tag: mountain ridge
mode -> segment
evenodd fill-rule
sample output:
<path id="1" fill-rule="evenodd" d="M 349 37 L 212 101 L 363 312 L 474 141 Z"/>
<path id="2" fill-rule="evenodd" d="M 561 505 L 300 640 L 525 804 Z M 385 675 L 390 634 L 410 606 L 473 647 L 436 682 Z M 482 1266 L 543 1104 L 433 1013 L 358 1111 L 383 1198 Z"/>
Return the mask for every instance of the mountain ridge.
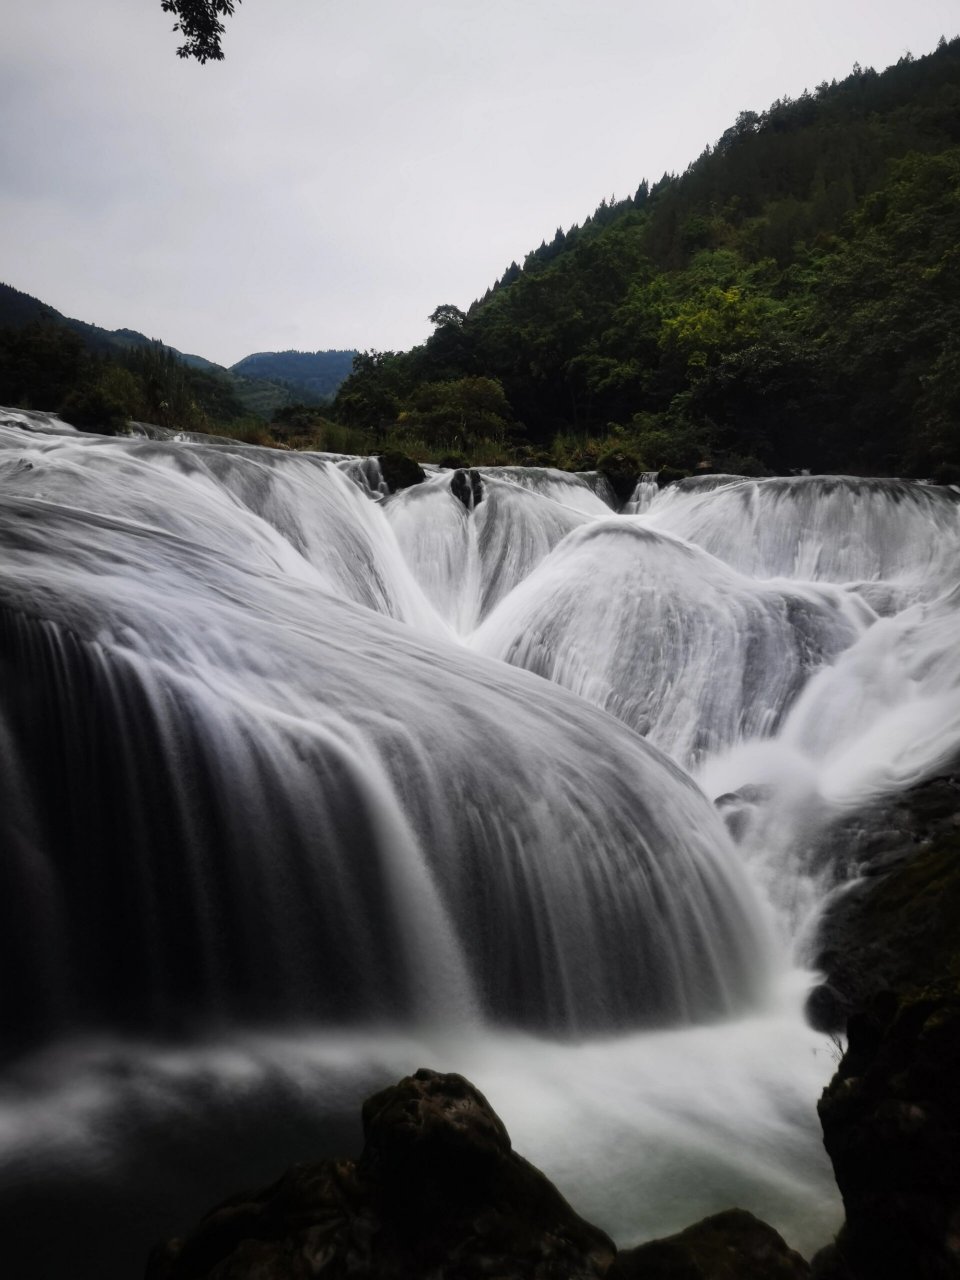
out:
<path id="1" fill-rule="evenodd" d="M 159 339 L 152 339 L 136 329 L 125 327 L 112 330 L 64 314 L 47 302 L 0 281 L 0 329 L 22 329 L 35 324 L 60 325 L 78 335 L 89 349 L 102 357 L 157 345 L 190 368 L 223 376 L 245 409 L 263 416 L 299 400 L 318 405 L 327 403 L 349 372 L 356 352 L 339 349 L 309 353 L 275 352 L 252 353 L 229 367 L 196 354 L 184 352 Z M 310 371 L 300 376 L 278 375 L 275 367 L 292 353 L 311 360 Z M 259 373 L 252 372 L 253 366 L 261 369 Z"/>

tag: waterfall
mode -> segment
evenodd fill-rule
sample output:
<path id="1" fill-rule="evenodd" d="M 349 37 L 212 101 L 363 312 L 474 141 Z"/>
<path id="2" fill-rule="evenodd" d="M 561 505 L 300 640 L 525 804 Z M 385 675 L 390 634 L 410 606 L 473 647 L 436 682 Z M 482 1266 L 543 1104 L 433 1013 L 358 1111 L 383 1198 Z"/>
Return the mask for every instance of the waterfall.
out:
<path id="1" fill-rule="evenodd" d="M 1 645 L 14 760 L 27 780 L 27 795 L 38 813 L 51 784 L 63 801 L 44 821 L 38 849 L 64 917 L 62 976 L 46 1010 L 39 994 L 30 1002 L 32 1020 L 46 1026 L 65 1008 L 78 1024 L 106 1019 L 161 1030 L 188 1021 L 311 1018 L 321 1021 L 485 1016 L 558 1031 L 698 1019 L 748 1007 L 758 1000 L 767 961 L 763 925 L 720 819 L 690 780 L 646 744 L 563 691 L 453 645 L 410 579 L 382 511 L 325 460 L 180 443 L 71 443 L 24 459 L 21 439 L 6 439 Z M 479 546 L 499 564 L 507 546 L 480 531 Z M 459 502 L 438 484 L 424 487 L 424 502 Z M 11 984 L 18 993 L 31 990 L 30 964 Z M 545 547 L 563 523 L 553 513 Z M 498 514 L 496 480 L 486 510 Z"/>
<path id="2" fill-rule="evenodd" d="M 736 741 L 772 736 L 812 672 L 848 648 L 876 617 L 864 602 L 832 587 L 773 584 L 749 579 L 692 545 L 638 523 L 622 519 L 595 523 L 572 534 L 507 598 L 472 637 L 472 644 L 481 652 L 536 672 L 606 709 L 688 767 Z"/>
<path id="3" fill-rule="evenodd" d="M 592 518 L 583 510 L 594 502 L 593 492 L 584 486 L 563 485 L 552 479 L 538 487 L 500 478 L 500 470 L 483 473 L 475 501 L 472 490 L 468 504 L 458 498 L 451 487 L 455 473 L 440 473 L 430 482 L 401 491 L 389 500 L 384 509 L 402 550 L 417 579 L 434 607 L 459 635 L 469 635 L 499 600 L 507 596 L 566 535 Z M 558 491 L 563 499 L 572 491 L 576 505 L 572 507 L 556 497 Z M 605 505 L 597 501 L 593 515 L 610 513 Z"/>
<path id="4" fill-rule="evenodd" d="M 932 598 L 955 584 L 960 547 L 960 491 L 906 481 L 811 476 L 737 481 L 732 477 L 705 477 L 705 481 L 724 481 L 718 491 L 694 480 L 670 487 L 648 513 L 655 526 L 693 541 L 726 563 L 756 578 L 778 577 L 872 586 L 879 599 L 891 599 L 894 607 L 906 597 Z"/>
<path id="5" fill-rule="evenodd" d="M 623 509 L 624 514 L 644 514 L 653 503 L 659 493 L 658 472 L 647 472 L 642 474 L 636 485 L 634 490 Z"/>
<path id="6" fill-rule="evenodd" d="M 809 977 L 796 962 L 811 921 L 836 879 L 813 858 L 817 834 L 836 817 L 935 772 L 960 746 L 960 494 L 904 481 L 706 476 L 658 489 L 647 476 L 621 516 L 602 476 L 532 468 L 429 469 L 426 482 L 389 495 L 376 460 L 271 450 L 141 426 L 125 439 L 82 434 L 50 415 L 0 410 L 0 801 L 6 853 L 0 878 L 0 999 L 8 1058 L 0 1077 L 0 1203 L 70 1206 L 80 1184 L 96 1209 L 33 1245 L 58 1274 L 81 1237 L 90 1278 L 115 1280 L 139 1266 L 150 1235 L 168 1234 L 237 1183 L 266 1181 L 292 1160 L 350 1149 L 346 1124 L 363 1092 L 424 1063 L 469 1074 L 493 1097 L 521 1149 L 623 1243 L 675 1229 L 734 1200 L 770 1219 L 805 1249 L 825 1241 L 839 1212 L 813 1109 L 834 1060 L 798 1012 Z M 196 1170 L 194 1203 L 180 1186 L 183 1168 Z"/>

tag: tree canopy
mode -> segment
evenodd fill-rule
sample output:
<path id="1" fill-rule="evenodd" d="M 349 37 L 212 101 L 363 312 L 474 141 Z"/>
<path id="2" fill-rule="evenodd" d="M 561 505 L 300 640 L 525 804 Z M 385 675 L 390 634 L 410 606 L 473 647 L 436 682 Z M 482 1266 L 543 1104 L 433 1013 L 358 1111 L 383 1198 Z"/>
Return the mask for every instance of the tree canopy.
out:
<path id="1" fill-rule="evenodd" d="M 210 60 L 218 61 L 224 58 L 221 46 L 221 38 L 225 29 L 219 17 L 233 16 L 235 6 L 242 0 L 161 0 L 162 11 L 176 15 L 177 20 L 172 29 L 184 36 L 184 43 L 177 48 L 177 55 L 182 58 L 192 57 L 202 64 Z"/>

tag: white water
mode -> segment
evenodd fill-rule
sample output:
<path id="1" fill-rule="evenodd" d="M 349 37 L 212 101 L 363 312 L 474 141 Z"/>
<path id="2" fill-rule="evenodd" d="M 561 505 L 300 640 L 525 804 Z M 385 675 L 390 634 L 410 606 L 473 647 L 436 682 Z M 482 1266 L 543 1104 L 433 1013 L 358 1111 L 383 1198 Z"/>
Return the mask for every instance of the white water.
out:
<path id="1" fill-rule="evenodd" d="M 830 1046 L 801 1020 L 805 976 L 790 965 L 832 880 L 803 853 L 830 818 L 932 773 L 960 744 L 956 494 L 896 482 L 707 480 L 643 496 L 646 514 L 614 517 L 597 483 L 548 471 L 491 470 L 459 498 L 447 472 L 383 501 L 375 465 L 195 440 L 111 440 L 73 434 L 39 414 L 0 420 L 0 798 L 9 847 L 0 903 L 3 1022 L 25 1050 L 0 1081 L 0 1183 L 30 1207 L 55 1202 L 95 1276 L 129 1275 L 153 1236 L 178 1230 L 236 1185 L 266 1181 L 292 1160 L 352 1150 L 362 1096 L 421 1064 L 464 1072 L 489 1094 L 521 1151 L 553 1176 L 578 1209 L 628 1244 L 736 1203 L 756 1211 L 808 1252 L 831 1236 L 840 1213 L 813 1106 L 834 1065 Z M 709 800 L 744 788 L 725 808 L 737 845 Z M 51 1276 L 66 1260 L 54 1235 L 44 1244 Z"/>

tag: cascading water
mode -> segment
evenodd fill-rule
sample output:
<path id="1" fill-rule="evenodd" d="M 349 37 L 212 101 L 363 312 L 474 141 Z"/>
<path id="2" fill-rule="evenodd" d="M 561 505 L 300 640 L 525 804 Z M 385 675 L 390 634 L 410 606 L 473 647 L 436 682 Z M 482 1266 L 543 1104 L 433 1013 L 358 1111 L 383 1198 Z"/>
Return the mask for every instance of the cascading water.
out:
<path id="1" fill-rule="evenodd" d="M 707 477 L 671 486 L 649 510 L 652 524 L 696 543 L 726 563 L 756 578 L 778 577 L 872 587 L 881 600 L 894 590 L 908 597 L 932 599 L 955 584 L 960 548 L 960 491 L 906 481 L 802 476 L 751 481 L 730 477 Z"/>
<path id="2" fill-rule="evenodd" d="M 499 477 L 498 470 L 488 472 L 460 498 L 452 487 L 457 473 L 440 473 L 427 484 L 418 485 L 394 495 L 385 506 L 386 514 L 405 556 L 428 598 L 459 635 L 468 635 L 499 600 L 508 595 L 567 534 L 592 519 L 583 509 L 596 505 L 593 517 L 610 512 L 584 485 L 562 484 L 550 476 L 541 488 Z M 573 507 L 563 500 L 569 496 L 578 504 Z"/>
<path id="3" fill-rule="evenodd" d="M 504 1115 L 517 1147 L 554 1177 L 579 1209 L 627 1244 L 737 1202 L 767 1217 L 808 1250 L 830 1235 L 839 1213 L 812 1106 L 833 1058 L 798 1014 L 805 981 L 786 949 L 824 891 L 800 853 L 813 825 L 933 769 L 960 740 L 956 572 L 930 542 L 958 538 L 955 495 L 891 482 L 702 482 L 650 494 L 646 515 L 614 516 L 602 481 L 540 469 L 445 473 L 387 499 L 374 462 L 140 433 L 132 440 L 82 436 L 43 414 L 0 418 L 0 809 L 7 839 L 0 904 L 0 998 L 11 1055 L 0 1083 L 0 1203 L 14 1204 L 40 1274 L 76 1271 L 101 1278 L 135 1273 L 152 1236 L 171 1232 L 235 1185 L 266 1180 L 291 1161 L 356 1147 L 351 1122 L 362 1094 L 423 1063 L 469 1074 Z M 724 790 L 740 808 L 734 841 L 710 800 Z M 738 552 L 734 512 L 756 545 Z M 775 538 L 763 532 L 765 503 L 780 522 Z M 52 1213 L 70 1230 L 37 1232 Z"/>
<path id="4" fill-rule="evenodd" d="M 648 472 L 642 474 L 634 490 L 623 509 L 623 514 L 645 514 L 659 494 L 658 472 Z"/>
<path id="5" fill-rule="evenodd" d="M 742 576 L 699 549 L 639 522 L 622 519 L 598 521 L 570 536 L 503 602 L 470 639 L 476 650 L 528 669 L 605 708 L 688 767 L 734 741 L 771 736 L 812 671 L 848 648 L 876 617 L 864 603 L 834 588 L 757 582 Z M 722 654 L 722 676 L 716 668 Z"/>

